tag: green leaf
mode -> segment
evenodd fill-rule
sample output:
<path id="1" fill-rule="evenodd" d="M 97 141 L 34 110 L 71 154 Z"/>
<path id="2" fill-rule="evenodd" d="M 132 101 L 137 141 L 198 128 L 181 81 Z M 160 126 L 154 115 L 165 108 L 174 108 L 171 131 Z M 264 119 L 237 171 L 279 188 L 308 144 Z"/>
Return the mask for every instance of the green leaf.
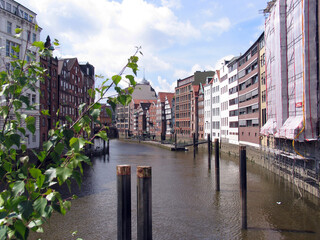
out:
<path id="1" fill-rule="evenodd" d="M 25 128 L 19 127 L 18 126 L 18 131 L 20 131 L 24 136 L 26 133 L 26 132 Z"/>
<path id="2" fill-rule="evenodd" d="M 26 121 L 27 127 L 28 130 L 33 134 L 34 134 L 36 130 L 35 123 L 36 120 L 35 117 L 31 116 L 28 116 L 25 121 Z"/>
<path id="3" fill-rule="evenodd" d="M 56 174 L 59 181 L 59 184 L 62 185 L 72 174 L 73 170 L 67 167 L 58 167 L 56 170 Z"/>
<path id="4" fill-rule="evenodd" d="M 83 109 L 86 105 L 86 103 L 82 103 L 79 107 L 78 110 L 80 115 L 82 113 Z"/>
<path id="5" fill-rule="evenodd" d="M 130 103 L 132 100 L 132 96 L 131 95 L 127 95 L 126 98 L 125 105 L 131 104 Z"/>
<path id="6" fill-rule="evenodd" d="M 32 168 L 28 170 L 30 171 L 29 172 L 32 177 L 36 179 L 40 176 L 43 175 L 41 172 L 42 171 L 36 168 Z"/>
<path id="7" fill-rule="evenodd" d="M 51 167 L 52 168 L 47 169 L 44 174 L 45 174 L 46 178 L 47 183 L 48 182 L 52 182 L 52 180 L 56 178 L 56 169 Z"/>
<path id="8" fill-rule="evenodd" d="M 9 185 L 12 186 L 12 191 L 15 197 L 16 196 L 23 194 L 25 190 L 25 185 L 24 181 L 17 181 L 12 184 Z"/>
<path id="9" fill-rule="evenodd" d="M 17 134 L 12 134 L 7 137 L 9 137 L 11 142 L 17 146 L 19 148 L 20 146 L 21 136 Z"/>
<path id="10" fill-rule="evenodd" d="M 81 151 L 81 150 L 85 144 L 85 140 L 82 138 L 71 138 L 70 141 L 70 147 L 74 149 L 77 152 Z"/>
<path id="11" fill-rule="evenodd" d="M 26 227 L 21 220 L 17 220 L 14 224 L 14 227 L 17 232 L 21 235 L 22 239 L 26 239 L 26 232 L 27 228 Z"/>
<path id="12" fill-rule="evenodd" d="M 41 113 L 45 116 L 50 116 L 49 111 L 50 110 L 42 110 Z"/>
<path id="13" fill-rule="evenodd" d="M 134 92 L 134 88 L 132 87 L 130 87 L 127 89 L 129 94 L 132 94 Z"/>
<path id="14" fill-rule="evenodd" d="M 20 100 L 16 99 L 14 100 L 13 101 L 14 111 L 15 111 L 19 110 L 22 106 L 22 102 Z"/>
<path id="15" fill-rule="evenodd" d="M 15 31 L 16 34 L 18 34 L 22 32 L 22 28 L 16 28 Z"/>
<path id="16" fill-rule="evenodd" d="M 89 88 L 88 93 L 91 98 L 95 98 L 95 91 L 93 89 L 90 89 Z"/>
<path id="17" fill-rule="evenodd" d="M 112 113 L 111 109 L 107 108 L 105 108 L 107 113 L 110 118 L 112 118 Z"/>
<path id="18" fill-rule="evenodd" d="M 115 85 L 119 85 L 118 84 L 121 80 L 121 76 L 117 75 L 113 75 L 115 76 L 112 76 L 112 81 L 113 81 Z"/>
<path id="19" fill-rule="evenodd" d="M 20 48 L 19 45 L 15 45 L 17 46 L 12 46 L 13 52 L 14 50 L 17 54 L 18 53 L 20 52 Z"/>
<path id="20" fill-rule="evenodd" d="M 65 116 L 66 120 L 70 123 L 74 122 L 73 121 L 71 117 L 69 116 Z"/>
<path id="21" fill-rule="evenodd" d="M 54 144 L 50 141 L 46 141 L 48 142 L 44 142 L 43 145 L 43 150 L 48 152 L 51 148 L 53 145 Z"/>
<path id="22" fill-rule="evenodd" d="M 101 131 L 94 136 L 98 137 L 102 138 L 102 139 L 107 141 L 108 139 L 107 133 L 105 131 Z"/>
<path id="23" fill-rule="evenodd" d="M 100 115 L 101 110 L 99 109 L 92 109 L 90 112 L 90 114 L 94 120 L 95 122 L 97 120 Z"/>
<path id="24" fill-rule="evenodd" d="M 54 149 L 57 154 L 60 155 L 61 155 L 64 149 L 64 144 L 62 143 L 58 143 Z"/>
<path id="25" fill-rule="evenodd" d="M 45 209 L 47 205 L 47 200 L 44 198 L 41 197 L 36 200 L 35 201 L 33 204 L 33 206 L 34 210 L 35 210 L 42 216 L 46 215 Z"/>
<path id="26" fill-rule="evenodd" d="M 30 215 L 33 213 L 33 209 L 32 202 L 30 201 L 23 201 L 18 204 L 18 210 L 22 213 L 22 217 L 27 220 L 29 220 Z"/>
<path id="27" fill-rule="evenodd" d="M 40 50 L 44 50 L 45 46 L 44 48 L 44 42 L 40 41 L 37 41 L 33 42 L 32 46 L 38 47 Z"/>
<path id="28" fill-rule="evenodd" d="M 0 226 L 0 238 L 1 240 L 6 239 L 7 239 L 7 234 L 8 230 L 9 230 L 7 226 L 2 226 L 4 225 Z"/>
<path id="29" fill-rule="evenodd" d="M 25 103 L 28 108 L 30 104 L 30 99 L 28 97 L 21 95 L 19 98 L 21 101 Z"/>
<path id="30" fill-rule="evenodd" d="M 126 78 L 129 79 L 131 85 L 134 87 L 137 85 L 136 81 L 134 80 L 134 76 L 130 75 L 126 75 Z"/>
<path id="31" fill-rule="evenodd" d="M 28 162 L 29 162 L 29 156 L 23 156 L 25 157 L 20 157 L 20 159 L 19 159 L 22 164 L 24 164 Z"/>

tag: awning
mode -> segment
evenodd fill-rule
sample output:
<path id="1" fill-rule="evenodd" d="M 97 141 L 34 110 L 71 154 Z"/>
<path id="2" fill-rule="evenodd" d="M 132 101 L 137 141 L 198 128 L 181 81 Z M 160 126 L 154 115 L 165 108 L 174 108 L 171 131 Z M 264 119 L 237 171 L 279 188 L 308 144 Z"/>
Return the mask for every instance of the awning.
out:
<path id="1" fill-rule="evenodd" d="M 266 135 L 274 135 L 274 134 L 276 131 L 276 121 L 273 117 L 272 119 L 268 119 L 268 120 L 265 124 L 260 130 L 260 134 L 268 136 Z"/>
<path id="2" fill-rule="evenodd" d="M 279 137 L 284 138 L 290 139 L 294 139 L 301 129 L 302 129 L 303 125 L 303 116 L 295 116 L 293 117 L 289 117 L 285 122 L 281 128 L 279 130 Z"/>

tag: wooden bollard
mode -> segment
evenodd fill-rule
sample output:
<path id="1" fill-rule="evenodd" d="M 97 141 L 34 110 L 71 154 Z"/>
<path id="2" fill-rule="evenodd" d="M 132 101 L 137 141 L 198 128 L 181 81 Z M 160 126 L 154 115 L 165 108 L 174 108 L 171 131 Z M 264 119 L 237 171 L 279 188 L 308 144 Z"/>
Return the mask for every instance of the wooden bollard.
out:
<path id="1" fill-rule="evenodd" d="M 117 232 L 118 240 L 132 239 L 131 228 L 131 166 L 127 165 L 118 165 L 117 168 Z"/>
<path id="2" fill-rule="evenodd" d="M 241 209 L 242 215 L 241 213 L 242 219 L 242 229 L 247 229 L 247 176 L 246 151 L 246 147 L 244 146 L 240 146 L 239 148 L 240 164 L 239 162 L 240 180 L 240 188 L 241 204 L 242 208 Z"/>
<path id="3" fill-rule="evenodd" d="M 211 142 L 210 135 L 209 133 L 207 138 L 208 142 L 208 167 L 210 171 L 211 169 Z"/>
<path id="4" fill-rule="evenodd" d="M 175 132 L 175 151 L 177 148 L 177 134 Z"/>
<path id="5" fill-rule="evenodd" d="M 106 149 L 108 156 L 109 154 L 110 149 L 109 151 L 110 148 L 108 147 L 110 147 L 109 142 L 109 138 L 107 141 L 107 151 Z"/>
<path id="6" fill-rule="evenodd" d="M 196 142 L 195 133 L 193 133 L 193 148 L 194 158 L 196 155 Z"/>
<path id="7" fill-rule="evenodd" d="M 137 169 L 137 240 L 152 240 L 152 188 L 151 167 L 149 166 L 138 166 Z"/>
<path id="8" fill-rule="evenodd" d="M 220 170 L 219 153 L 219 139 L 216 138 L 215 141 L 215 167 L 216 183 L 216 191 L 220 191 Z"/>

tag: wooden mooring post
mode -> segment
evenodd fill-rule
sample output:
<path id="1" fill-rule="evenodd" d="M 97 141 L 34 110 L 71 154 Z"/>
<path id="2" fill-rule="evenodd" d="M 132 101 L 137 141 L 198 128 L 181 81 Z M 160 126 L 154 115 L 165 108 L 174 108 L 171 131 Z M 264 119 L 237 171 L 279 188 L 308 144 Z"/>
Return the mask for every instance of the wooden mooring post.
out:
<path id="1" fill-rule="evenodd" d="M 175 132 L 175 150 L 177 150 L 177 134 Z"/>
<path id="2" fill-rule="evenodd" d="M 220 191 L 220 170 L 219 153 L 219 139 L 216 138 L 215 141 L 215 167 L 216 183 L 216 191 Z"/>
<path id="3" fill-rule="evenodd" d="M 149 166 L 138 166 L 137 169 L 137 240 L 152 240 L 152 188 L 151 167 Z"/>
<path id="4" fill-rule="evenodd" d="M 117 168 L 117 240 L 124 240 L 132 238 L 131 231 L 131 166 L 127 165 L 118 165 Z"/>
<path id="5" fill-rule="evenodd" d="M 211 142 L 210 135 L 209 133 L 207 137 L 208 145 L 208 167 L 210 171 L 211 169 Z"/>
<path id="6" fill-rule="evenodd" d="M 241 206 L 241 218 L 242 216 L 241 227 L 243 229 L 247 229 L 247 173 L 246 154 L 246 147 L 244 146 L 240 146 L 239 148 L 240 164 L 239 162 L 240 178 L 240 186 Z"/>
<path id="7" fill-rule="evenodd" d="M 196 155 L 196 137 L 194 132 L 193 135 L 193 147 L 194 159 Z"/>
<path id="8" fill-rule="evenodd" d="M 109 138 L 107 141 L 107 147 L 106 152 L 109 156 L 109 148 L 110 150 L 109 146 L 110 148 L 109 142 Z"/>

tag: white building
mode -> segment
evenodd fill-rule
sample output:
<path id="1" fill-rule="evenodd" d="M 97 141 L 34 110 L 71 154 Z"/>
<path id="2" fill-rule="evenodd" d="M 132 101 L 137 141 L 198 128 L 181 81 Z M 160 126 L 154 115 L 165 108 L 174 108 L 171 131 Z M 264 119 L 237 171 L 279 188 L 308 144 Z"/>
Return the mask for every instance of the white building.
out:
<path id="1" fill-rule="evenodd" d="M 212 130 L 211 126 L 212 120 L 212 90 L 213 78 L 207 78 L 206 83 L 203 88 L 204 88 L 204 139 L 207 139 L 209 133 L 212 138 Z"/>
<path id="2" fill-rule="evenodd" d="M 212 92 L 211 103 L 211 114 L 212 118 L 211 123 L 212 139 L 219 138 L 220 138 L 220 128 L 221 124 L 220 123 L 221 119 L 220 114 L 220 75 L 219 71 L 216 71 L 216 74 L 213 80 L 212 85 L 211 94 Z"/>
<path id="3" fill-rule="evenodd" d="M 23 59 L 28 61 L 32 60 L 25 54 L 26 50 L 36 55 L 36 48 L 30 46 L 36 41 L 39 41 L 40 37 L 41 28 L 37 27 L 36 17 L 36 13 L 23 6 L 17 2 L 12 0 L 0 0 L 0 67 L 0 71 L 8 71 L 13 70 L 9 63 L 12 59 L 11 55 L 16 55 L 19 59 Z M 28 90 L 24 93 L 30 100 L 30 104 L 36 104 L 37 106 L 35 110 L 21 110 L 29 116 L 34 116 L 36 119 L 36 131 L 34 135 L 27 131 L 26 135 L 27 137 L 26 142 L 28 148 L 38 148 L 39 146 L 40 131 L 39 118 L 39 91 L 33 92 Z M 24 29 L 19 37 L 15 37 L 16 33 L 14 29 L 19 28 Z M 12 47 L 19 46 L 21 51 L 18 53 L 14 52 Z M 36 87 L 40 87 L 39 81 Z M 39 60 L 38 55 L 36 60 Z"/>
<path id="4" fill-rule="evenodd" d="M 228 118 L 229 123 L 228 128 L 228 135 L 229 143 L 235 144 L 239 144 L 238 139 L 238 113 L 239 115 L 238 106 L 238 87 L 237 66 L 237 61 L 238 57 L 233 57 L 235 58 L 231 59 L 228 65 L 228 84 L 229 104 L 229 108 L 228 106 L 229 114 L 229 120 Z"/>
<path id="5" fill-rule="evenodd" d="M 228 68 L 227 64 L 230 62 L 228 60 L 224 60 L 220 69 L 220 100 L 221 106 L 220 110 L 221 124 L 220 129 L 221 127 L 221 135 L 220 137 L 222 141 L 227 141 L 228 143 L 229 123 L 229 119 L 228 121 L 229 115 L 229 109 L 228 111 L 229 103 L 229 99 L 228 78 Z"/>

